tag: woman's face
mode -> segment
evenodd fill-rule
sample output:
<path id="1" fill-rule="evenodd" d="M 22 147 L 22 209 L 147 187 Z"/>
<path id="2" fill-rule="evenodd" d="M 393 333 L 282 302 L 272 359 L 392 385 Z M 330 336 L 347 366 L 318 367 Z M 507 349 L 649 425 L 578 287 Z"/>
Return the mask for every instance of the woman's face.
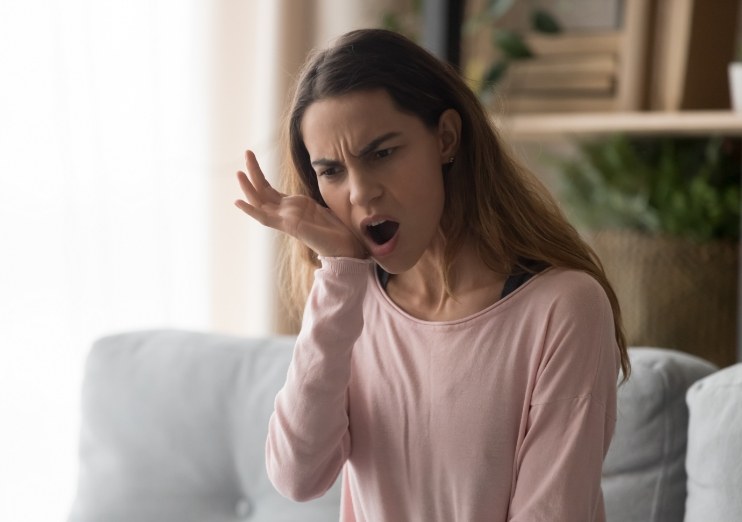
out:
<path id="1" fill-rule="evenodd" d="M 428 128 L 418 117 L 398 110 L 385 90 L 357 92 L 320 100 L 310 105 L 305 112 L 301 126 L 302 136 L 316 174 L 321 195 L 330 209 L 365 246 L 373 259 L 390 273 L 400 273 L 412 268 L 431 245 L 438 231 L 444 204 L 443 165 L 454 155 L 458 137 L 458 114 L 452 110 L 444 112 L 437 128 Z"/>

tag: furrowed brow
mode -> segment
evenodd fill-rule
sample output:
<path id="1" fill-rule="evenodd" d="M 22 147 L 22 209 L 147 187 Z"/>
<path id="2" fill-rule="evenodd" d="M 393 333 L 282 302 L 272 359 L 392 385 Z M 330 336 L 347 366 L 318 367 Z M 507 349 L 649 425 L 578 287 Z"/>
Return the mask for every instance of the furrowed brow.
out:
<path id="1" fill-rule="evenodd" d="M 393 132 L 389 132 L 374 139 L 361 149 L 357 154 L 353 154 L 354 157 L 363 157 L 371 152 L 384 142 L 400 135 L 400 132 L 395 131 Z M 319 158 L 311 162 L 312 167 L 322 166 L 323 167 L 331 167 L 340 166 L 341 162 L 332 159 L 324 158 Z"/>
<path id="2" fill-rule="evenodd" d="M 374 139 L 361 149 L 355 157 L 362 157 L 366 155 L 371 152 L 384 142 L 401 134 L 400 132 L 389 132 L 378 137 Z"/>
<path id="3" fill-rule="evenodd" d="M 312 161 L 311 164 L 314 167 L 333 167 L 340 166 L 340 162 L 335 160 L 323 158 L 319 158 L 319 159 Z"/>

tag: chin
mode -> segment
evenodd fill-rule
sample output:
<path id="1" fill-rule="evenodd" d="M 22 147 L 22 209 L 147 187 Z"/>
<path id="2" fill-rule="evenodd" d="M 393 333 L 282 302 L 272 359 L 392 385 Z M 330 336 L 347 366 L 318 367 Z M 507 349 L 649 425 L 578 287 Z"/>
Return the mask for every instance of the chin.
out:
<path id="1" fill-rule="evenodd" d="M 400 260 L 391 259 L 392 255 L 390 258 L 383 259 L 379 260 L 380 259 L 373 258 L 376 264 L 378 265 L 386 272 L 393 275 L 397 275 L 406 272 L 416 265 L 417 260 L 411 262 L 407 262 Z"/>

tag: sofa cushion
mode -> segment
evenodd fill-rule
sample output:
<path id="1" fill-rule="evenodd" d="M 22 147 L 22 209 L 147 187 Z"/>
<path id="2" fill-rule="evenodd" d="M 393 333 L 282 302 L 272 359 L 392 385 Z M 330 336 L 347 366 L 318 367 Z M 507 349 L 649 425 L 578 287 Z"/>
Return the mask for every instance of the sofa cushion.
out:
<path id="1" fill-rule="evenodd" d="M 742 520 L 742 364 L 738 364 L 720 371 L 694 384 L 687 393 L 687 403 L 690 415 L 688 437 L 688 447 L 686 460 L 688 496 L 686 502 L 686 522 L 729 521 Z"/>
<path id="2" fill-rule="evenodd" d="M 631 379 L 619 388 L 616 429 L 609 451 L 604 462 L 602 486 L 604 494 L 608 522 L 681 522 L 683 518 L 686 484 L 684 466 L 688 418 L 685 395 L 691 384 L 715 371 L 716 367 L 700 358 L 668 349 L 637 347 L 629 350 L 632 367 Z"/>
<path id="3" fill-rule="evenodd" d="M 78 490 L 68 522 L 167 522 L 252 520 L 270 522 L 338 520 L 339 516 L 339 483 L 323 498 L 299 505 L 280 496 L 266 477 L 264 455 L 268 421 L 276 394 L 284 382 L 292 351 L 293 338 L 250 339 L 180 331 L 149 331 L 110 336 L 97 342 L 88 356 L 83 387 L 79 477 Z"/>

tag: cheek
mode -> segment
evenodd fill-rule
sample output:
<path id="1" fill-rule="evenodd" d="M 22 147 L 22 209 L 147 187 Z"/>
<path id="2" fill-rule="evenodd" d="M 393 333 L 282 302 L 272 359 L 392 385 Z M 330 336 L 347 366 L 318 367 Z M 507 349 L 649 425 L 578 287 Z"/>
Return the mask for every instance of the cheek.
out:
<path id="1" fill-rule="evenodd" d="M 346 199 L 343 195 L 342 191 L 335 187 L 325 184 L 326 185 L 320 184 L 319 187 L 320 193 L 324 201 L 330 210 L 339 218 L 343 221 L 345 221 L 344 211 L 347 205 L 344 203 Z"/>
<path id="2" fill-rule="evenodd" d="M 440 165 L 434 162 L 430 162 L 423 171 L 421 170 L 415 180 L 414 189 L 421 194 L 424 194 L 428 200 L 430 205 L 434 207 L 442 206 L 445 199 L 445 175 Z"/>
<path id="3" fill-rule="evenodd" d="M 435 202 L 432 206 L 431 204 L 433 216 L 436 220 L 439 223 L 443 216 L 445 207 L 445 192 L 442 181 L 438 187 L 437 185 L 437 190 L 431 195 L 431 199 Z"/>
<path id="4" fill-rule="evenodd" d="M 425 196 L 428 201 L 428 205 L 430 217 L 439 221 L 443 216 L 445 205 L 445 183 L 443 178 L 444 174 L 441 172 L 435 172 L 435 166 L 432 171 L 432 175 L 425 181 L 424 185 L 426 188 Z"/>

